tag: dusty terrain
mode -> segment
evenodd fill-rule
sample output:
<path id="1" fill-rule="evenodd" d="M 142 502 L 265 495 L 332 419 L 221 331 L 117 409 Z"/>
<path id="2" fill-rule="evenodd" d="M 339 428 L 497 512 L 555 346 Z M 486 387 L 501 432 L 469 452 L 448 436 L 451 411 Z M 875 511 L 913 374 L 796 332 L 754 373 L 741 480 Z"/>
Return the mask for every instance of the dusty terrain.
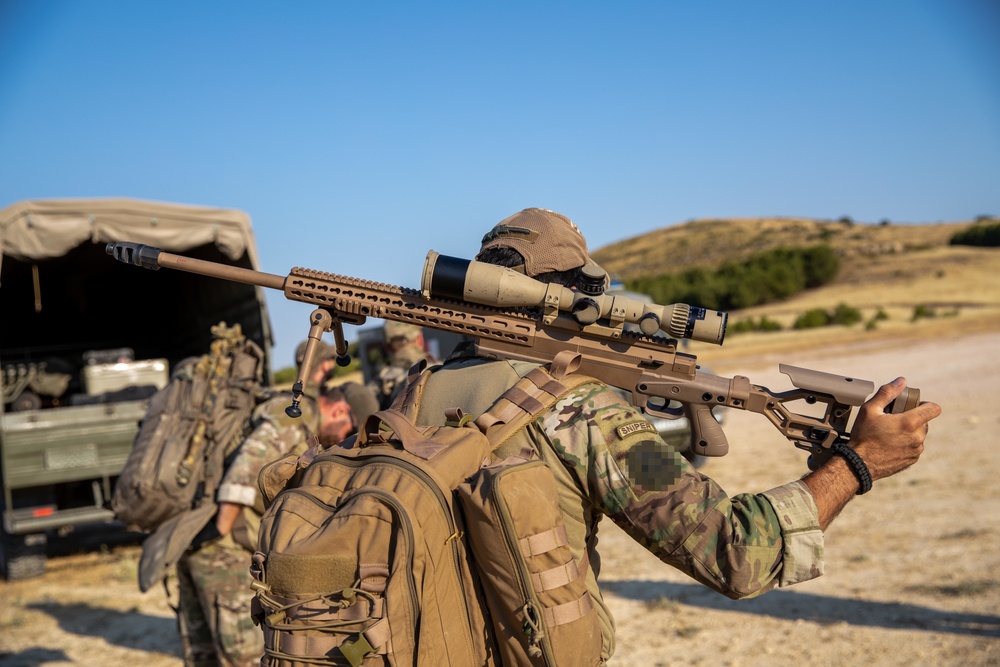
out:
<path id="1" fill-rule="evenodd" d="M 722 375 L 742 374 L 775 390 L 790 388 L 787 378 L 776 370 L 778 361 L 883 382 L 901 374 L 928 399 L 943 405 L 944 414 L 932 423 L 925 454 L 915 467 L 877 483 L 870 493 L 852 502 L 827 532 L 826 576 L 752 600 L 730 601 L 665 568 L 643 550 L 633 548 L 620 532 L 607 530 L 601 548 L 607 556 L 602 578 L 619 623 L 619 646 L 613 665 L 686 665 L 767 666 L 869 664 L 883 666 L 1000 665 L 1000 533 L 998 527 L 1000 462 L 990 455 L 1000 417 L 996 406 L 1000 388 L 1000 332 L 963 335 L 953 332 L 936 340 L 889 338 L 798 353 L 774 353 L 716 361 L 712 371 Z M 729 410 L 724 425 L 732 446 L 728 457 L 712 460 L 702 469 L 731 493 L 767 490 L 804 472 L 803 453 L 789 445 L 760 416 Z"/>
<path id="2" fill-rule="evenodd" d="M 966 323 L 959 319 L 927 336 L 841 334 L 839 342 L 822 348 L 769 351 L 747 339 L 735 346 L 743 352 L 717 356 L 710 364 L 717 375 L 745 374 L 754 382 L 780 391 L 791 387 L 777 369 L 778 361 L 883 382 L 904 374 L 926 399 L 941 403 L 945 413 L 932 423 L 926 453 L 917 466 L 879 484 L 869 494 L 852 502 L 827 533 L 826 576 L 748 601 L 730 601 L 670 570 L 606 522 L 601 532 L 602 582 L 618 624 L 618 649 L 612 665 L 824 666 L 862 664 L 885 666 L 1000 665 L 1000 538 L 998 534 L 1000 462 L 995 452 L 1000 416 L 1000 327 L 994 322 Z M 43 578 L 0 584 L 0 663 L 3 667 L 80 665 L 174 667 L 181 664 L 173 615 L 162 588 L 140 595 L 135 582 L 138 547 L 128 544 L 51 558 Z M 728 457 L 712 460 L 702 469 L 730 492 L 762 491 L 802 475 L 805 458 L 760 416 L 729 410 L 724 424 L 732 449 Z"/>

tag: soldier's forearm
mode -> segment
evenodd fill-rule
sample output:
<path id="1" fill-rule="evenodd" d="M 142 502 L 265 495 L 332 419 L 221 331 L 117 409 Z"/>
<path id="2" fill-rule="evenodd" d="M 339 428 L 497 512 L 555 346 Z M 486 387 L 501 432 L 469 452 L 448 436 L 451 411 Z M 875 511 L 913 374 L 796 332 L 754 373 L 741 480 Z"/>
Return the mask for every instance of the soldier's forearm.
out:
<path id="1" fill-rule="evenodd" d="M 857 492 L 859 488 L 858 479 L 850 469 L 846 461 L 836 456 L 829 460 L 820 468 L 804 477 L 802 481 L 806 484 L 813 496 L 818 510 L 820 527 L 824 532 L 836 517 Z"/>
<path id="2" fill-rule="evenodd" d="M 231 530 L 244 506 L 238 504 L 226 502 L 219 503 L 215 521 L 218 532 L 223 536 L 227 535 Z"/>

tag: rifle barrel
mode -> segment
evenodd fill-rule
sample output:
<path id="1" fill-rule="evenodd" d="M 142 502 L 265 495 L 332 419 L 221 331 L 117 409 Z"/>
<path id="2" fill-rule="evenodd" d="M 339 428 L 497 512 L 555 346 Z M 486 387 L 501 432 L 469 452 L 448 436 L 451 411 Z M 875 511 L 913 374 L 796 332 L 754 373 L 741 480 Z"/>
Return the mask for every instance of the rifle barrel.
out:
<path id="1" fill-rule="evenodd" d="M 283 291 L 286 277 L 249 269 L 177 255 L 147 245 L 129 242 L 111 242 L 106 245 L 106 252 L 119 261 L 153 270 L 164 267 L 232 281 L 274 289 Z"/>

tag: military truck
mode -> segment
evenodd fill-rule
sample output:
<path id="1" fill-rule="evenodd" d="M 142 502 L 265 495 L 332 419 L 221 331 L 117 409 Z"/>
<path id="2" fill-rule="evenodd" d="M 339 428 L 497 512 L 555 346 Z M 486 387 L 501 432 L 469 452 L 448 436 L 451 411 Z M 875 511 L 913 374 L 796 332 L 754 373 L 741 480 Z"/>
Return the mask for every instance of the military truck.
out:
<path id="1" fill-rule="evenodd" d="M 47 539 L 55 532 L 65 533 L 88 524 L 115 524 L 108 502 L 152 393 L 166 384 L 175 363 L 209 350 L 212 324 L 236 324 L 269 355 L 273 337 L 262 288 L 180 272 L 137 272 L 107 256 L 104 246 L 111 241 L 135 241 L 201 259 L 258 270 L 259 266 L 250 218 L 242 211 L 125 199 L 66 199 L 18 202 L 0 211 L 0 382 L 3 399 L 0 409 L 0 511 L 0 574 L 11 580 L 43 573 Z"/>

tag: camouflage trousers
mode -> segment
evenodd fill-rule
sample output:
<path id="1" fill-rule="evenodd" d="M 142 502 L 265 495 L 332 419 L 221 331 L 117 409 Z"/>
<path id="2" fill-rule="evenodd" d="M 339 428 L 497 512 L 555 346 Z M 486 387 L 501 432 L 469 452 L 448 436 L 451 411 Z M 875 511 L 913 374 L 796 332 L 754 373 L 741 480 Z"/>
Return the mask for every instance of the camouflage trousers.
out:
<path id="1" fill-rule="evenodd" d="M 225 538 L 184 554 L 177 566 L 179 597 L 178 621 L 184 652 L 185 667 L 255 667 L 259 665 L 263 652 L 263 633 L 251 622 L 250 609 L 253 593 L 248 586 L 251 580 L 249 573 L 250 554 L 230 539 Z"/>

